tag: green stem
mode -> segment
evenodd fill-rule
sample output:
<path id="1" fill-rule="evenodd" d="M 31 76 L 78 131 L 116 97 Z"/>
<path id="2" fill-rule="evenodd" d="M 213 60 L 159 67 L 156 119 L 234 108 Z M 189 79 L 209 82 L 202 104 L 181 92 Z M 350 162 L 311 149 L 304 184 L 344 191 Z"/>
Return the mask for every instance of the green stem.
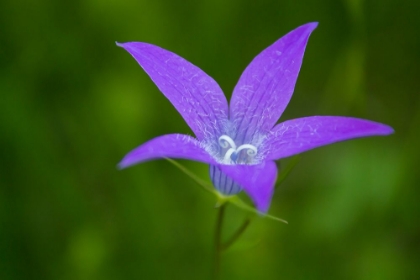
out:
<path id="1" fill-rule="evenodd" d="M 219 208 L 217 218 L 215 232 L 215 239 L 214 264 L 213 279 L 217 280 L 220 276 L 220 263 L 222 248 L 221 238 L 222 234 L 222 228 L 224 215 L 226 204 L 222 204 Z"/>
<path id="2" fill-rule="evenodd" d="M 248 217 L 244 222 L 231 237 L 228 241 L 221 245 L 221 250 L 225 251 L 226 250 L 232 245 L 236 242 L 236 241 L 248 227 L 251 221 L 250 217 L 249 219 Z"/>

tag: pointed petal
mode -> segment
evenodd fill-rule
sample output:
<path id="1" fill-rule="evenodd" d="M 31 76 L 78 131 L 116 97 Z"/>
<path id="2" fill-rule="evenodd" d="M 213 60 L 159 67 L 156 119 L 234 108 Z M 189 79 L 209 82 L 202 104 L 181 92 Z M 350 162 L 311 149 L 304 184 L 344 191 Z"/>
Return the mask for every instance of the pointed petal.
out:
<path id="1" fill-rule="evenodd" d="M 253 201 L 259 211 L 263 213 L 267 212 L 269 208 L 274 189 L 274 185 L 277 177 L 277 168 L 274 162 L 269 161 L 256 165 L 219 165 L 219 168 L 228 176 L 240 185 Z"/>
<path id="2" fill-rule="evenodd" d="M 186 60 L 173 53 L 159 47 L 150 44 L 138 42 L 116 44 L 123 48 L 131 54 L 153 81 L 160 90 L 170 101 L 182 116 L 193 131 L 198 139 L 201 140 L 207 137 L 216 137 L 216 132 L 222 131 L 227 119 L 228 107 L 226 99 L 218 84 L 209 76 L 200 69 Z"/>
<path id="3" fill-rule="evenodd" d="M 243 143 L 252 143 L 252 137 L 267 133 L 275 124 L 285 109 L 292 95 L 301 65 L 306 45 L 311 33 L 316 27 L 318 23 L 309 23 L 297 28 L 281 38 L 258 55 L 253 60 L 244 71 L 235 88 L 232 97 L 230 105 L 230 118 L 236 126 L 238 130 L 237 139 L 243 140 Z"/>
<path id="4" fill-rule="evenodd" d="M 175 158 L 188 159 L 205 163 L 214 164 L 215 160 L 208 154 L 202 146 L 199 141 L 192 137 L 187 135 L 177 134 L 170 134 L 168 135 L 164 135 L 153 139 L 147 142 L 128 153 L 118 165 L 121 168 L 125 168 L 138 163 L 154 159 L 167 157 L 170 158 Z"/>
<path id="5" fill-rule="evenodd" d="M 297 154 L 322 146 L 345 140 L 362 137 L 388 135 L 394 132 L 392 128 L 386 125 L 367 120 L 347 117 L 323 116 L 316 116 L 290 120 L 276 125 L 267 136 L 267 139 L 264 145 L 263 151 L 266 155 L 266 159 L 275 160 Z"/>

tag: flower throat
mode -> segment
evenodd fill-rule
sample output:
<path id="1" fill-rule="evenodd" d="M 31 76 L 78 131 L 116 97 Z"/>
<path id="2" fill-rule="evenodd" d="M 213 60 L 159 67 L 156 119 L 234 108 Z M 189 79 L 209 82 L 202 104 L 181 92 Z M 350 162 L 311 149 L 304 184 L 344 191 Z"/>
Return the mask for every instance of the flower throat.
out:
<path id="1" fill-rule="evenodd" d="M 244 144 L 237 147 L 233 139 L 226 135 L 222 135 L 218 140 L 219 144 L 221 148 L 221 153 L 223 156 L 222 162 L 225 164 L 247 164 L 251 163 L 253 159 L 256 155 L 258 151 L 256 147 L 250 144 Z"/>

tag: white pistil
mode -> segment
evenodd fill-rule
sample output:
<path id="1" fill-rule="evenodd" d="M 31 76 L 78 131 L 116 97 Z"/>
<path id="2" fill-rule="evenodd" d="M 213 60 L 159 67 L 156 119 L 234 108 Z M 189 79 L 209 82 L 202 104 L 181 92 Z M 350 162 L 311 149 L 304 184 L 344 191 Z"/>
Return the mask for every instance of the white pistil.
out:
<path id="1" fill-rule="evenodd" d="M 236 153 L 236 150 L 232 148 L 230 148 L 226 153 L 223 159 L 223 162 L 227 164 L 231 164 L 232 162 L 231 155 L 234 153 Z"/>
<path id="2" fill-rule="evenodd" d="M 255 156 L 257 153 L 257 148 L 254 146 L 250 144 L 244 144 L 240 146 L 236 149 L 236 153 L 239 154 L 240 151 L 244 149 L 248 149 L 247 151 L 247 155 L 250 156 Z"/>
<path id="3" fill-rule="evenodd" d="M 223 148 L 229 148 L 229 147 L 234 149 L 235 151 L 236 149 L 236 145 L 232 139 L 229 136 L 225 135 L 221 135 L 223 136 L 219 137 L 219 145 Z"/>
<path id="4" fill-rule="evenodd" d="M 219 144 L 223 149 L 228 149 L 223 151 L 225 152 L 225 153 L 223 157 L 223 162 L 227 164 L 233 164 L 237 163 L 237 157 L 241 151 L 246 149 L 247 151 L 246 153 L 248 158 L 249 159 L 244 162 L 249 162 L 253 156 L 254 157 L 257 153 L 258 151 L 256 147 L 250 144 L 244 144 L 236 148 L 236 145 L 234 141 L 230 137 L 226 135 L 222 135 L 218 140 Z M 232 155 L 236 155 L 233 160 Z"/>

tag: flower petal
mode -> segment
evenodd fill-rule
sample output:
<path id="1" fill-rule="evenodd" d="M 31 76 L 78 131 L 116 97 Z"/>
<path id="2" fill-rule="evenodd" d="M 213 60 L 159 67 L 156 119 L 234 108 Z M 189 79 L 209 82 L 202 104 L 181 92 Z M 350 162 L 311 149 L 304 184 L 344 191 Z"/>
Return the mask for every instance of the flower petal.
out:
<path id="1" fill-rule="evenodd" d="M 153 139 L 147 142 L 128 153 L 118 165 L 121 168 L 125 168 L 135 164 L 149 160 L 166 157 L 171 158 L 177 158 L 188 159 L 211 164 L 215 164 L 215 161 L 205 150 L 202 146 L 199 141 L 192 137 L 187 135 L 177 134 L 170 134 L 168 135 L 164 135 Z"/>
<path id="2" fill-rule="evenodd" d="M 392 128 L 383 124 L 367 120 L 347 117 L 325 116 L 313 116 L 286 121 L 275 126 L 268 135 L 263 149 L 267 159 L 274 160 L 298 154 L 311 149 L 341 141 L 362 137 L 373 136 L 388 135 L 394 132 Z"/>
<path id="3" fill-rule="evenodd" d="M 243 143 L 252 143 L 253 137 L 267 133 L 275 124 L 285 109 L 292 95 L 301 65 L 306 45 L 311 33 L 316 27 L 318 23 L 309 23 L 297 28 L 281 38 L 254 58 L 242 74 L 234 90 L 230 104 L 230 118 L 238 130 L 236 138 Z"/>
<path id="4" fill-rule="evenodd" d="M 267 212 L 269 208 L 274 190 L 274 187 L 277 176 L 277 169 L 276 164 L 272 161 L 267 161 L 257 165 L 219 165 L 219 168 L 228 176 L 240 185 L 253 201 L 259 211 L 263 213 Z"/>
<path id="5" fill-rule="evenodd" d="M 173 53 L 156 46 L 150 44 L 138 42 L 131 42 L 121 44 L 117 43 L 118 46 L 122 47 L 131 54 L 153 81 L 160 90 L 170 101 L 182 116 L 193 131 L 198 139 L 201 140 L 207 137 L 214 138 L 217 132 L 223 131 L 223 126 L 227 120 L 228 107 L 226 99 L 218 84 L 209 76 L 197 67 L 184 59 Z"/>

